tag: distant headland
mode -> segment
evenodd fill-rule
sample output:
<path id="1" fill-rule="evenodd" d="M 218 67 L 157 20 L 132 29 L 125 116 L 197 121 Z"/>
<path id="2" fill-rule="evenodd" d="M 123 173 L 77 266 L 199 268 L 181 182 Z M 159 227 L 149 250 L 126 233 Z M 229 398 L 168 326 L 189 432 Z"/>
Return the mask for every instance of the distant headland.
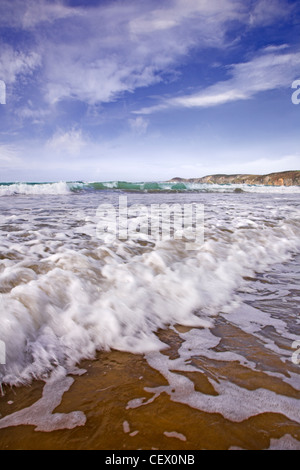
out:
<path id="1" fill-rule="evenodd" d="M 178 177 L 172 179 L 171 182 L 180 182 L 199 183 L 222 184 L 242 184 L 257 185 L 280 186 L 300 186 L 300 171 L 287 171 L 275 173 L 271 173 L 266 175 L 238 174 L 231 175 L 221 174 L 211 175 L 199 178 L 186 179 Z"/>

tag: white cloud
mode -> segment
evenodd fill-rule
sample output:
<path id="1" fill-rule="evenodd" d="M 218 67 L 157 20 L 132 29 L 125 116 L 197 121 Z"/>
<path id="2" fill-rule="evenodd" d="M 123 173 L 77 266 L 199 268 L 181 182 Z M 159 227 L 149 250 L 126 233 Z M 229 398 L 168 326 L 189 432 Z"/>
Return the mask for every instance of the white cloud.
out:
<path id="1" fill-rule="evenodd" d="M 139 135 L 145 134 L 147 131 L 149 125 L 149 121 L 144 118 L 141 116 L 138 117 L 134 119 L 130 119 L 129 122 L 130 126 L 133 131 Z"/>
<path id="2" fill-rule="evenodd" d="M 266 47 L 261 50 L 262 53 L 274 53 L 282 51 L 289 48 L 289 45 L 287 44 L 283 44 L 279 45 L 270 45 Z"/>
<path id="3" fill-rule="evenodd" d="M 294 6 L 289 3 L 285 1 L 279 0 L 257 0 L 253 5 L 253 7 L 250 12 L 250 25 L 259 25 L 266 26 L 273 23 L 276 19 L 280 18 L 282 19 L 292 13 Z"/>
<path id="4" fill-rule="evenodd" d="M 56 51 L 52 50 L 48 50 L 48 58 L 49 64 L 47 72 L 47 88 L 46 98 L 49 103 L 53 104 L 63 99 L 71 98 L 75 98 L 90 104 L 113 102 L 125 91 L 133 92 L 135 88 L 155 83 L 159 80 L 155 73 L 155 67 L 148 67 L 144 68 L 139 64 L 127 64 L 119 65 L 117 60 L 104 58 L 95 60 L 82 56 L 82 61 L 80 64 L 75 62 L 73 56 L 68 55 L 67 51 L 58 47 Z"/>
<path id="5" fill-rule="evenodd" d="M 180 26 L 188 20 L 195 19 L 198 25 L 198 32 L 203 40 L 210 41 L 209 35 L 214 41 L 217 37 L 219 41 L 223 36 L 225 31 L 224 24 L 227 20 L 242 19 L 246 14 L 246 10 L 242 3 L 239 3 L 232 0 L 176 0 L 166 5 L 133 19 L 130 23 L 130 30 L 132 34 L 137 34 L 142 36 L 146 34 L 174 28 Z M 219 28 L 216 31 L 214 28 L 217 24 Z"/>
<path id="6" fill-rule="evenodd" d="M 253 2 L 245 2 L 241 0 L 170 0 L 163 2 L 157 8 L 157 2 L 139 2 L 135 0 L 109 2 L 92 7 L 71 7 L 61 0 L 50 1 L 46 0 L 0 0 L 0 25 L 22 28 L 31 34 L 31 51 L 23 52 L 13 50 L 11 46 L 1 47 L 0 66 L 0 78 L 9 83 L 14 83 L 19 74 L 31 74 L 40 67 L 40 90 L 47 104 L 55 104 L 65 99 L 76 99 L 92 105 L 117 101 L 124 92 L 133 93 L 137 88 L 150 86 L 162 81 L 165 73 L 172 74 L 183 57 L 187 56 L 192 48 L 197 47 L 200 51 L 208 47 L 224 48 L 227 44 L 226 34 L 234 21 L 249 26 L 274 21 L 291 10 L 285 0 L 271 0 L 272 6 L 264 0 Z M 219 90 L 211 88 L 192 96 L 184 96 L 172 101 L 161 103 L 156 107 L 144 111 L 145 114 L 171 105 L 202 106 L 210 106 L 248 97 L 248 90 L 235 83 L 220 84 Z M 238 65 L 232 67 L 233 75 L 238 72 Z M 265 54 L 277 51 L 269 49 Z M 27 109 L 27 118 L 30 113 Z"/>
<path id="7" fill-rule="evenodd" d="M 16 76 L 18 70 L 30 72 L 37 64 L 40 56 L 43 62 L 42 78 L 47 102 L 53 104 L 68 98 L 74 98 L 91 104 L 111 102 L 119 98 L 123 92 L 134 92 L 137 88 L 151 85 L 160 81 L 164 72 L 171 73 L 182 57 L 194 46 L 204 48 L 208 46 L 223 47 L 229 22 L 233 20 L 248 21 L 247 9 L 241 1 L 233 0 L 170 0 L 158 8 L 154 8 L 152 2 L 143 2 L 129 1 L 86 8 L 80 7 L 74 8 L 66 6 L 62 1 L 49 2 L 45 0 L 25 1 L 16 0 L 10 1 L 4 0 L 0 9 L 4 16 L 5 23 L 17 26 L 30 31 L 36 43 L 35 50 L 27 55 L 14 53 L 6 63 L 6 74 L 12 78 Z M 54 23 L 60 21 L 60 29 Z"/>
<path id="8" fill-rule="evenodd" d="M 18 110 L 18 116 L 23 119 L 29 119 L 35 124 L 40 124 L 45 122 L 46 117 L 50 115 L 51 113 L 51 109 L 49 108 L 45 109 L 41 109 L 35 108 L 32 104 L 28 104 L 28 106 L 23 107 Z"/>
<path id="9" fill-rule="evenodd" d="M 49 103 L 55 103 L 70 96 L 91 104 L 109 102 L 118 99 L 122 92 L 132 92 L 137 88 L 152 85 L 160 81 L 164 72 L 170 73 L 182 57 L 187 54 L 190 48 L 196 45 L 203 47 L 210 46 L 223 47 L 227 21 L 239 18 L 241 14 L 241 6 L 232 0 L 214 0 L 206 1 L 174 0 L 155 10 L 151 4 L 133 2 L 119 3 L 118 8 L 108 7 L 89 8 L 82 12 L 79 21 L 67 37 L 67 42 L 61 38 L 44 37 L 41 53 L 45 62 L 45 78 L 47 92 L 46 97 Z"/>
<path id="10" fill-rule="evenodd" d="M 57 154 L 62 154 L 62 155 L 66 154 L 70 156 L 76 156 L 80 155 L 81 151 L 87 146 L 87 142 L 84 138 L 81 130 L 72 129 L 71 131 L 65 132 L 58 131 L 51 139 L 47 141 L 46 146 L 49 150 L 53 151 Z"/>
<path id="11" fill-rule="evenodd" d="M 25 29 L 29 29 L 34 27 L 38 24 L 46 22 L 53 22 L 57 20 L 62 19 L 79 16 L 81 15 L 81 10 L 68 7 L 64 5 L 59 2 L 48 3 L 42 0 L 26 0 L 27 6 L 24 16 L 22 18 L 22 24 Z"/>
<path id="12" fill-rule="evenodd" d="M 50 2 L 47 0 L 1 0 L 0 9 L 0 25 L 9 26 L 30 30 L 44 23 L 51 23 L 57 20 L 73 17 L 81 15 L 81 9 L 77 8 L 72 8 L 65 5 L 59 0 L 53 0 Z"/>
<path id="13" fill-rule="evenodd" d="M 39 55 L 35 52 L 26 53 L 14 50 L 11 46 L 5 45 L 1 46 L 0 65 L 0 76 L 3 81 L 7 84 L 13 84 L 16 80 L 18 75 L 24 74 L 25 75 L 31 74 L 40 64 L 41 60 Z"/>
<path id="14" fill-rule="evenodd" d="M 277 89 L 283 87 L 290 87 L 294 79 L 298 76 L 300 65 L 300 52 L 295 53 L 277 54 L 264 54 L 259 56 L 248 62 L 231 65 L 231 73 L 232 77 L 226 81 L 222 81 L 193 94 L 167 99 L 157 105 L 139 110 L 134 113 L 138 114 L 147 114 L 174 107 L 184 107 L 188 108 L 199 107 L 210 107 L 219 105 L 234 101 L 250 99 L 259 92 Z"/>

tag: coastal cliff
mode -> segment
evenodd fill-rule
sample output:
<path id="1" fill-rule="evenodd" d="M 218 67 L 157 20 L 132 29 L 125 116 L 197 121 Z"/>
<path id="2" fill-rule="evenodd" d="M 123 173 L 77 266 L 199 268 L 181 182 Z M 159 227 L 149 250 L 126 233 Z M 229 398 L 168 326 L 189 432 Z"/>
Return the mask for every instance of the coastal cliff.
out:
<path id="1" fill-rule="evenodd" d="M 211 175 L 200 178 L 186 179 L 177 177 L 172 179 L 171 182 L 182 182 L 199 183 L 222 184 L 242 184 L 257 185 L 280 186 L 300 186 L 300 171 L 284 171 L 286 172 L 281 172 L 264 175 L 238 174 L 232 175 L 219 174 L 215 175 Z"/>

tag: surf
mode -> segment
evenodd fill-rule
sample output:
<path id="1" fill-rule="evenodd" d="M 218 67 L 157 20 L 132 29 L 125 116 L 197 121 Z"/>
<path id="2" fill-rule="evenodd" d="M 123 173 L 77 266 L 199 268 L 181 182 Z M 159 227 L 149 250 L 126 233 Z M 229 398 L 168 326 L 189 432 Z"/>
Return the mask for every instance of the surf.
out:
<path id="1" fill-rule="evenodd" d="M 129 193 L 235 193 L 239 194 L 246 193 L 289 194 L 295 194 L 300 193 L 300 186 L 272 186 L 239 184 L 221 184 L 177 182 L 134 182 L 118 181 L 96 182 L 85 182 L 81 181 L 69 182 L 62 182 L 42 183 L 0 183 L 0 197 L 9 196 L 45 196 L 49 195 L 58 196 L 63 196 L 88 192 L 96 192 L 113 191 Z"/>

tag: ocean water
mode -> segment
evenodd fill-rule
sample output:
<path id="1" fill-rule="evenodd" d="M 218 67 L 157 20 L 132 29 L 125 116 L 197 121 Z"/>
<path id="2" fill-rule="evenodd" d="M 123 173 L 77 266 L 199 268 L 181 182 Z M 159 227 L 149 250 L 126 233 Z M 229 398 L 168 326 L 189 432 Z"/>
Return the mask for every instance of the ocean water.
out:
<path id="1" fill-rule="evenodd" d="M 29 423 L 45 432 L 86 426 L 88 413 L 76 408 L 58 418 L 53 412 L 77 375 L 84 390 L 85 374 L 80 365 L 85 360 L 93 361 L 99 353 L 117 352 L 143 358 L 148 368 L 163 377 L 163 384 L 142 387 L 145 393 L 134 391 L 124 404 L 124 414 L 146 409 L 167 398 L 166 409 L 182 405 L 204 416 L 221 416 L 226 423 L 245 423 L 257 416 L 267 416 L 278 422 L 265 430 L 270 446 L 282 445 L 300 448 L 300 324 L 299 320 L 300 280 L 300 188 L 251 186 L 231 185 L 196 185 L 164 183 L 76 183 L 43 184 L 0 184 L 0 342 L 4 364 L 0 365 L 0 379 L 3 396 L 11 386 L 32 386 L 37 381 L 45 381 L 44 395 L 33 407 L 1 415 L 0 430 Z M 196 243 L 193 250 L 186 250 L 185 239 L 160 240 L 136 231 L 134 239 L 98 238 L 99 205 L 110 204 L 117 209 L 120 197 L 126 195 L 129 205 L 202 205 L 204 209 L 204 240 Z M 185 445 L 191 442 L 185 431 L 176 425 L 174 429 L 161 429 L 161 435 Z M 130 436 L 128 420 L 124 419 L 123 433 Z M 244 437 L 245 447 L 255 445 Z M 196 434 L 198 425 L 195 420 L 191 428 Z M 112 393 L 110 400 L 118 400 Z"/>

